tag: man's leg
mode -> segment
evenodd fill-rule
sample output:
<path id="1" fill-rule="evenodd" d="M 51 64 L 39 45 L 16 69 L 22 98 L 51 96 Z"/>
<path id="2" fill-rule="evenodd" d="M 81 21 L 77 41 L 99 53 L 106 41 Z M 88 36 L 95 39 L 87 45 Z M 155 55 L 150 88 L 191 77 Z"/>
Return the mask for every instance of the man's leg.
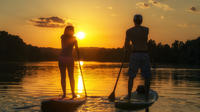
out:
<path id="1" fill-rule="evenodd" d="M 143 57 L 144 60 L 142 61 L 141 66 L 141 71 L 143 76 L 145 80 L 145 85 L 144 83 L 145 87 L 145 100 L 148 101 L 149 97 L 150 84 L 151 76 L 151 71 L 149 58 L 148 54 L 144 54 Z"/>
<path id="2" fill-rule="evenodd" d="M 134 79 L 138 71 L 138 66 L 139 68 L 138 63 L 138 62 L 136 54 L 131 54 L 130 60 L 128 73 L 129 77 L 128 84 L 128 99 L 131 99 L 131 94 L 133 86 Z"/>
<path id="3" fill-rule="evenodd" d="M 145 100 L 148 101 L 149 97 L 150 83 L 150 78 L 145 78 Z"/>
<path id="4" fill-rule="evenodd" d="M 134 77 L 129 76 L 128 85 L 128 99 L 131 99 L 131 94 L 133 86 L 133 83 Z"/>

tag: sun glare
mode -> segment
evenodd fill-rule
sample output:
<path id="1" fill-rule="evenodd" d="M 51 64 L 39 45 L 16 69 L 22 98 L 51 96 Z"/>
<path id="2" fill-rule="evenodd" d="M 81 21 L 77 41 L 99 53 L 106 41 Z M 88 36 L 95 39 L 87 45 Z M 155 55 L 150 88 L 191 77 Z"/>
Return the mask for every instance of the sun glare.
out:
<path id="1" fill-rule="evenodd" d="M 81 67 L 84 63 L 83 61 L 80 61 L 80 62 Z"/>
<path id="2" fill-rule="evenodd" d="M 81 75 L 79 75 L 78 78 L 78 93 L 82 93 L 83 91 L 83 84 Z"/>
<path id="3" fill-rule="evenodd" d="M 79 39 L 80 39 L 80 40 L 85 38 L 85 33 L 83 32 L 78 32 L 74 35 Z"/>

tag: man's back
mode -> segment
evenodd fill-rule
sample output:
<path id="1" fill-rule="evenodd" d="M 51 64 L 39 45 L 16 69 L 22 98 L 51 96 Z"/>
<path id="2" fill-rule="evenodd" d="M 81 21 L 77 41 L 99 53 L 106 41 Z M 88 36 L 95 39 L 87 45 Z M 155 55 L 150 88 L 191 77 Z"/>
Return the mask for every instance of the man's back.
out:
<path id="1" fill-rule="evenodd" d="M 131 41 L 133 46 L 133 51 L 140 51 L 138 52 L 142 51 L 146 51 L 148 50 L 147 45 L 148 36 L 149 30 L 147 27 L 140 26 L 137 26 L 133 27 L 127 30 L 126 35 L 126 41 Z"/>

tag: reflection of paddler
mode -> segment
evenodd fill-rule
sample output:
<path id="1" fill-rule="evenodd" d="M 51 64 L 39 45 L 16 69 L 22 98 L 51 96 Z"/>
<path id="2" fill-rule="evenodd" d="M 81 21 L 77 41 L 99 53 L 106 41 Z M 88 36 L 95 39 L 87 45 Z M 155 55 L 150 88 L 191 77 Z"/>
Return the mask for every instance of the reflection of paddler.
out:
<path id="1" fill-rule="evenodd" d="M 65 29 L 64 33 L 61 37 L 62 50 L 58 60 L 59 64 L 59 67 L 61 75 L 61 82 L 63 93 L 63 94 L 62 98 L 66 97 L 66 67 L 68 71 L 68 74 L 70 82 L 71 89 L 72 93 L 72 97 L 75 98 L 76 96 L 74 89 L 75 91 L 74 69 L 74 60 L 72 54 L 74 45 L 78 53 L 78 46 L 76 38 L 74 36 L 74 27 L 72 26 L 67 26 Z"/>

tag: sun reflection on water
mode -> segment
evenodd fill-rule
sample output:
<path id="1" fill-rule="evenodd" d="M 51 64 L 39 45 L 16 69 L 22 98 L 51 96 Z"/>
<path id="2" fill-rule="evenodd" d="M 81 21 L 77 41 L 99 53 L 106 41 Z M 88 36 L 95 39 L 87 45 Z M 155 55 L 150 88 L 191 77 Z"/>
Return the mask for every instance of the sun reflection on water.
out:
<path id="1" fill-rule="evenodd" d="M 77 88 L 77 93 L 83 93 L 83 82 L 81 74 L 80 69 L 78 71 L 78 75 Z M 84 62 L 82 61 L 80 61 L 81 68 L 83 66 Z"/>
<path id="2" fill-rule="evenodd" d="M 79 90 L 76 92 L 81 93 L 83 92 L 83 83 L 81 75 L 79 73 L 78 79 L 78 83 L 77 81 L 78 85 L 77 83 L 78 87 L 77 89 Z"/>
<path id="3" fill-rule="evenodd" d="M 83 66 L 84 62 L 82 61 L 80 61 L 80 65 Z"/>
<path id="4" fill-rule="evenodd" d="M 42 62 L 30 63 L 30 61 L 26 67 L 26 71 L 15 71 L 18 75 L 24 75 L 19 80 L 14 79 L 15 74 L 11 73 L 8 71 L 4 74 L 2 74 L 4 79 L 3 82 L 0 82 L 0 111 L 6 111 L 10 112 L 21 111 L 41 111 L 40 105 L 42 100 L 49 98 L 60 97 L 62 96 L 62 90 L 60 82 L 60 73 L 57 62 Z M 199 100 L 198 102 L 199 94 L 199 69 L 160 68 L 152 69 L 152 77 L 151 88 L 159 93 L 159 98 L 157 102 L 150 108 L 151 112 L 160 112 L 161 110 L 164 112 L 170 112 L 171 110 L 175 110 L 183 112 L 188 112 L 192 109 L 192 112 L 199 112 Z M 114 85 L 119 71 L 120 63 L 94 62 L 88 62 L 84 61 L 84 65 L 82 65 L 83 75 L 85 83 L 88 96 L 96 96 L 94 97 L 88 97 L 86 102 L 81 108 L 80 106 L 80 111 L 89 111 L 108 112 L 119 111 L 114 108 L 113 103 L 108 103 L 107 97 L 113 90 Z M 128 76 L 127 74 L 128 68 L 123 68 L 121 76 L 117 86 L 116 93 L 116 97 L 127 95 L 128 80 Z M 84 94 L 83 81 L 80 73 L 80 69 L 78 63 L 76 62 L 74 73 L 75 80 L 76 86 L 76 92 L 78 97 L 82 97 Z M 145 83 L 141 76 L 141 71 L 134 80 L 133 91 L 135 91 L 138 85 Z M 70 84 L 68 74 L 66 78 L 67 97 L 71 97 L 71 93 Z M 28 108 L 24 108 L 27 110 L 20 110 L 14 109 L 18 107 L 30 106 L 32 105 L 37 105 L 39 106 Z M 26 72 L 25 76 L 22 72 Z M 176 108 L 178 107 L 185 107 L 183 108 Z M 12 76 L 13 78 L 9 77 Z"/>

